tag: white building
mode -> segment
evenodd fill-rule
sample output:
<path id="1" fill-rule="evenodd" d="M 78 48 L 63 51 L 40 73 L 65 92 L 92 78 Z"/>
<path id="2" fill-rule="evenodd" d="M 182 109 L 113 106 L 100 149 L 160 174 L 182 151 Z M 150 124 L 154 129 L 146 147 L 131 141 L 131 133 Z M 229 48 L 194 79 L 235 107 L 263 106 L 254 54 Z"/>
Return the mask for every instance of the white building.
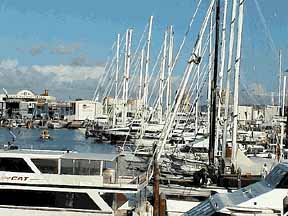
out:
<path id="1" fill-rule="evenodd" d="M 238 111 L 238 120 L 241 121 L 251 121 L 253 116 L 253 107 L 251 106 L 239 106 Z"/>
<path id="2" fill-rule="evenodd" d="M 275 117 L 275 116 L 279 115 L 279 106 L 268 106 L 266 107 L 265 108 L 265 122 L 267 123 L 271 123 Z"/>
<path id="3" fill-rule="evenodd" d="M 35 110 L 39 110 L 39 112 L 43 112 L 47 113 L 47 103 L 51 103 L 56 101 L 56 98 L 52 96 L 48 95 L 48 91 L 46 89 L 43 94 L 38 95 L 29 90 L 22 90 L 14 94 L 8 94 L 8 92 L 5 92 L 5 94 L 0 94 L 0 104 L 1 114 L 4 116 L 13 117 L 17 116 L 22 117 L 32 117 Z"/>
<path id="4" fill-rule="evenodd" d="M 95 116 L 96 117 L 103 114 L 103 106 L 101 103 L 89 100 L 80 100 L 78 101 L 73 101 L 69 103 L 71 103 L 72 115 L 68 116 L 67 115 L 67 119 L 71 121 L 75 120 L 78 121 L 91 120 L 95 120 Z"/>

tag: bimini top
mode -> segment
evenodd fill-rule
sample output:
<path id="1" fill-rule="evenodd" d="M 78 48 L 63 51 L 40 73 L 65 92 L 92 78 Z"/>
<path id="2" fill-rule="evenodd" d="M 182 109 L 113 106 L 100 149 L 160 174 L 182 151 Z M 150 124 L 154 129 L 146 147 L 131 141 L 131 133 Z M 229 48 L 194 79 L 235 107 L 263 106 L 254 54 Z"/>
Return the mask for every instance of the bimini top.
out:
<path id="1" fill-rule="evenodd" d="M 29 149 L 9 150 L 2 150 L 4 149 L 0 150 L 0 158 L 3 157 L 25 157 L 23 156 L 34 158 L 40 158 L 38 157 L 44 158 L 65 159 L 84 159 L 89 160 L 108 161 L 114 161 L 118 156 L 118 154 L 114 153 L 104 154 L 106 153 L 82 153 L 66 151 L 48 150 L 33 150 Z"/>

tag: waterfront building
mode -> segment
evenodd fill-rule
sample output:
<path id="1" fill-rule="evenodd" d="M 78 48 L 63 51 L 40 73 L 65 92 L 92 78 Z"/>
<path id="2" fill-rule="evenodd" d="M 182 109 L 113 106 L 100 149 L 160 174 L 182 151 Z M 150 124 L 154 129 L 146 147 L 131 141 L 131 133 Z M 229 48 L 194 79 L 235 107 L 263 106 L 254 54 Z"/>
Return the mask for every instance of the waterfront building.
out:
<path id="1" fill-rule="evenodd" d="M 66 116 L 66 119 L 69 121 L 78 121 L 91 120 L 95 120 L 96 117 L 102 115 L 103 113 L 103 105 L 99 102 L 94 101 L 90 100 L 75 100 L 77 101 L 72 101 L 70 102 L 71 106 L 71 110 L 70 115 Z"/>
<path id="2" fill-rule="evenodd" d="M 1 94 L 0 97 L 0 107 L 2 116 L 8 118 L 31 118 L 37 116 L 41 116 L 48 115 L 48 103 L 51 103 L 56 101 L 55 97 L 49 95 L 47 90 L 44 91 L 44 93 L 39 95 L 29 90 L 22 90 L 14 94 L 8 94 L 6 91 L 6 94 Z"/>

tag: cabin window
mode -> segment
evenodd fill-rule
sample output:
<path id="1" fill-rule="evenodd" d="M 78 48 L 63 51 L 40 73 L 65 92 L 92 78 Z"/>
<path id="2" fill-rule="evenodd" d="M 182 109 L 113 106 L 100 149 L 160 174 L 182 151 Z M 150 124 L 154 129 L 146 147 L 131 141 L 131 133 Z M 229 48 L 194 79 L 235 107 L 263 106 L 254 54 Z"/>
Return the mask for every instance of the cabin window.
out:
<path id="1" fill-rule="evenodd" d="M 276 167 L 266 176 L 265 180 L 267 184 L 268 182 L 268 184 L 273 187 L 277 187 L 277 186 L 283 178 L 283 176 L 287 173 L 278 167 Z"/>
<path id="2" fill-rule="evenodd" d="M 104 161 L 103 168 L 104 169 L 109 168 L 113 168 L 113 162 L 109 161 Z"/>
<path id="3" fill-rule="evenodd" d="M 32 169 L 30 167 L 23 158 L 0 158 L 0 171 L 17 172 L 29 173 L 33 173 Z"/>
<path id="4" fill-rule="evenodd" d="M 71 159 L 61 159 L 61 174 L 73 174 L 73 160 Z"/>
<path id="5" fill-rule="evenodd" d="M 88 194 L 84 193 L 71 192 L 51 191 L 43 191 L 25 190 L 5 189 L 0 191 L 0 205 L 18 206 L 41 207 L 50 207 L 59 208 L 78 209 L 100 210 L 100 209 L 91 198 Z"/>
<path id="6" fill-rule="evenodd" d="M 88 160 L 80 159 L 82 160 L 63 159 L 61 159 L 61 174 L 80 175 L 100 175 L 100 161 Z"/>
<path id="7" fill-rule="evenodd" d="M 91 160 L 90 163 L 90 175 L 100 175 L 100 161 L 95 161 Z"/>
<path id="8" fill-rule="evenodd" d="M 280 182 L 276 187 L 277 188 L 288 188 L 288 173 L 286 173 L 282 180 Z"/>
<path id="9" fill-rule="evenodd" d="M 56 159 L 31 159 L 32 161 L 35 165 L 40 171 L 41 173 L 50 174 L 58 174 L 58 160 Z"/>
<path id="10" fill-rule="evenodd" d="M 89 160 L 75 160 L 74 163 L 74 173 L 72 174 L 79 175 L 89 175 Z"/>

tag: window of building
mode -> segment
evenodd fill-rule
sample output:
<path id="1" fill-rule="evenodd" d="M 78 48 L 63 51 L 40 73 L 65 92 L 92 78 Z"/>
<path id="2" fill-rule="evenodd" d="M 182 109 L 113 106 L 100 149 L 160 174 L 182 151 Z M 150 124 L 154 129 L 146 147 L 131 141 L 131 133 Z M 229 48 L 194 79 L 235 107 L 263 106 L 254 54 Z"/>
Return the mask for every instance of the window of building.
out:
<path id="1" fill-rule="evenodd" d="M 0 158 L 0 171 L 16 172 L 33 173 L 32 169 L 30 167 L 23 158 Z"/>
<path id="2" fill-rule="evenodd" d="M 58 174 L 58 160 L 56 159 L 32 159 L 32 161 L 35 165 L 40 171 L 41 173 L 52 174 Z"/>
<path id="3" fill-rule="evenodd" d="M 0 192 L 0 205 L 24 206 L 35 207 L 49 207 L 60 208 L 79 209 L 100 210 L 100 209 L 91 198 L 88 194 L 84 193 L 69 192 L 53 191 L 39 191 L 29 190 L 1 189 Z"/>

